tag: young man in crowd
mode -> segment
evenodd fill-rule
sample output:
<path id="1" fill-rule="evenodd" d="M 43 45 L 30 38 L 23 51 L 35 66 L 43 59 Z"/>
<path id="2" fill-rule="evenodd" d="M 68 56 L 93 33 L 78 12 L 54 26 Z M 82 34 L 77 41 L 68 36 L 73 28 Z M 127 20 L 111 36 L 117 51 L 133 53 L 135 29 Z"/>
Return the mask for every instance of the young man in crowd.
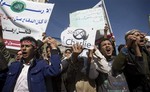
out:
<path id="1" fill-rule="evenodd" d="M 94 75 L 95 81 L 96 79 L 97 92 L 129 92 L 128 86 L 125 78 L 123 74 L 121 74 L 116 77 L 113 76 L 112 71 L 112 64 L 114 61 L 115 55 L 116 57 L 115 51 L 116 53 L 115 49 L 115 45 L 114 42 L 115 42 L 114 38 L 112 36 L 108 37 L 107 32 L 109 28 L 107 24 L 106 23 L 104 30 L 104 37 L 99 40 L 96 44 L 97 44 L 100 52 L 99 51 L 99 55 L 98 56 L 95 52 L 95 55 L 100 58 L 99 62 L 96 62 L 97 68 L 95 67 L 93 67 L 93 71 L 89 71 L 93 74 L 91 75 L 90 73 L 89 77 L 92 78 Z M 108 66 L 104 69 L 106 70 L 106 68 L 109 70 L 106 72 L 101 70 L 103 69 L 102 65 L 105 66 L 103 65 Z M 105 58 L 107 63 L 102 63 L 101 60 L 103 56 Z M 102 57 L 99 57 L 100 56 Z"/>
<path id="2" fill-rule="evenodd" d="M 69 59 L 70 58 L 72 53 L 72 49 L 67 48 L 64 52 L 63 55 L 62 60 Z"/>
<path id="3" fill-rule="evenodd" d="M 33 37 L 27 36 L 25 37 L 24 37 L 20 40 L 21 46 L 22 56 L 22 60 L 19 62 L 14 62 L 4 71 L 7 73 L 6 78 L 7 76 L 5 84 L 3 88 L 3 92 L 9 92 L 16 91 L 20 92 L 24 91 L 35 92 L 48 92 L 46 91 L 45 78 L 47 76 L 55 76 L 60 73 L 60 64 L 61 60 L 57 49 L 56 44 L 53 38 L 48 38 L 43 42 L 48 42 L 51 46 L 52 50 L 51 51 L 51 65 L 48 65 L 45 60 L 41 59 L 40 59 L 37 57 L 36 56 L 38 47 L 37 42 Z M 1 72 L 0 74 L 4 74 L 4 72 Z"/>
<path id="4" fill-rule="evenodd" d="M 121 91 L 125 92 L 129 92 L 127 82 L 126 84 L 126 80 L 123 74 L 118 75 L 117 77 L 113 77 L 112 72 L 112 68 L 111 70 L 112 64 L 114 61 L 115 56 L 113 56 L 113 52 L 114 48 L 111 41 L 107 38 L 105 38 L 101 39 L 101 40 L 98 47 L 99 47 L 99 49 L 102 54 L 106 59 L 107 60 L 108 68 L 110 68 L 110 71 L 108 72 L 96 71 L 99 69 L 94 69 L 96 73 L 92 75 L 94 76 L 98 76 L 96 77 L 97 87 L 97 92 L 123 92 Z M 98 62 L 97 64 L 98 68 L 101 68 L 100 63 L 102 62 Z"/>
<path id="5" fill-rule="evenodd" d="M 145 46 L 146 41 L 145 39 L 145 35 L 138 30 L 137 29 L 133 29 L 129 31 L 125 34 L 126 46 L 122 48 L 120 52 L 115 59 L 113 63 L 112 68 L 114 76 L 116 76 L 121 73 L 123 72 L 126 78 L 130 91 L 131 92 L 149 92 L 150 90 L 150 56 Z"/>

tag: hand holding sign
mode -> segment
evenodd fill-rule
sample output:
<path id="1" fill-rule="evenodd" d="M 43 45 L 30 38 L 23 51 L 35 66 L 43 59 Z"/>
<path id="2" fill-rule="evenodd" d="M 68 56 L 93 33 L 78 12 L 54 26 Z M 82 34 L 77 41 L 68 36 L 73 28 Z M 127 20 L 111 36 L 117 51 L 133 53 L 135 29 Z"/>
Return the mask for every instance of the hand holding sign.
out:
<path id="1" fill-rule="evenodd" d="M 50 45 L 52 49 L 57 49 L 58 43 L 57 45 L 57 41 L 53 38 L 51 37 L 47 38 L 49 39 L 48 42 Z"/>

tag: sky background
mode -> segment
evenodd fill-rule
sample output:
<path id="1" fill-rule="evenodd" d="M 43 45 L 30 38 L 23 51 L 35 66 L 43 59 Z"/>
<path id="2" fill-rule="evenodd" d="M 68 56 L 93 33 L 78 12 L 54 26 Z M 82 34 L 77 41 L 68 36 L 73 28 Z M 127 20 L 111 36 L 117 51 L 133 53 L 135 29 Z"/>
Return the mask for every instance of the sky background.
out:
<path id="1" fill-rule="evenodd" d="M 124 42 L 124 36 L 127 31 L 133 29 L 138 29 L 145 33 L 149 33 L 147 34 L 150 35 L 149 17 L 148 17 L 150 13 L 150 0 L 105 0 L 105 3 L 111 26 L 113 32 L 116 40 L 116 43 L 117 45 L 125 43 Z M 60 36 L 61 32 L 69 26 L 69 14 L 76 11 L 81 10 L 87 9 L 91 8 L 97 4 L 100 0 L 50 0 L 49 2 L 55 4 L 50 20 L 46 31 L 47 35 L 58 38 L 60 38 Z"/>
<path id="2" fill-rule="evenodd" d="M 49 36 L 50 34 L 50 36 L 59 38 L 62 31 L 68 27 L 69 25 L 69 14 L 78 10 L 82 10 L 91 8 L 99 2 L 101 0 L 51 0 L 48 2 L 52 3 L 56 4 L 55 5 L 52 12 L 50 20 L 48 26 L 47 31 L 46 31 Z"/>

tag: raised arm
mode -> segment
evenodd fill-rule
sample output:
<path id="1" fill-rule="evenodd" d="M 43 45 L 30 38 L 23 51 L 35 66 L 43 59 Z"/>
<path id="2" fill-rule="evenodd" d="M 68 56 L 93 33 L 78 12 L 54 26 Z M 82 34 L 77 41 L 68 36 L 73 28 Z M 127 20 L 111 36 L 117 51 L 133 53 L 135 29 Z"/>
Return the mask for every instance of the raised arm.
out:
<path id="1" fill-rule="evenodd" d="M 71 58 L 73 62 L 79 61 L 78 60 L 78 56 L 82 51 L 83 50 L 82 46 L 78 43 L 76 45 L 75 43 L 72 47 L 73 53 L 72 54 L 72 58 Z"/>
<path id="2" fill-rule="evenodd" d="M 100 72 L 104 73 L 108 73 L 110 70 L 111 69 L 108 65 L 108 63 L 106 59 L 97 48 L 96 45 L 92 53 L 93 58 L 91 60 L 90 65 L 89 78 L 94 79 L 96 79 L 98 77 L 99 73 Z"/>
<path id="3" fill-rule="evenodd" d="M 51 48 L 50 53 L 51 51 L 50 62 L 49 68 L 50 72 L 48 72 L 50 76 L 51 75 L 56 75 L 60 73 L 61 72 L 61 68 L 60 63 L 61 65 L 60 51 L 59 53 L 57 42 L 54 38 L 48 37 L 47 40 L 46 39 L 44 43 L 47 42 L 50 46 Z M 48 69 L 46 68 L 45 68 L 46 70 Z"/>
<path id="4" fill-rule="evenodd" d="M 107 24 L 105 24 L 104 31 L 104 38 L 107 38 L 107 33 L 109 28 Z"/>
<path id="5" fill-rule="evenodd" d="M 4 43 L 3 36 L 1 23 L 0 26 L 0 54 L 3 59 L 0 63 L 0 67 L 1 65 L 0 70 L 0 71 L 6 69 L 7 67 L 8 62 L 11 60 L 11 57 L 9 52 L 7 48 L 6 50 L 6 47 Z"/>

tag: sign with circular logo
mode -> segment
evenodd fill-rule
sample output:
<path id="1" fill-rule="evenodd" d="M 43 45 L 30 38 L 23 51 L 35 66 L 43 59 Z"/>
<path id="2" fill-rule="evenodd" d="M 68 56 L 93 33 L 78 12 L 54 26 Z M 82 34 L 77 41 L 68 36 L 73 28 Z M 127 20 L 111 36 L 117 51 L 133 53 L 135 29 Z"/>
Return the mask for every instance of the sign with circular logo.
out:
<path id="1" fill-rule="evenodd" d="M 73 36 L 75 39 L 82 40 L 80 39 L 87 40 L 88 36 L 85 30 L 83 29 L 77 29 L 73 32 Z"/>
<path id="2" fill-rule="evenodd" d="M 25 10 L 26 6 L 26 4 L 22 1 L 16 1 L 12 2 L 11 6 L 11 10 L 15 12 L 19 13 Z"/>

